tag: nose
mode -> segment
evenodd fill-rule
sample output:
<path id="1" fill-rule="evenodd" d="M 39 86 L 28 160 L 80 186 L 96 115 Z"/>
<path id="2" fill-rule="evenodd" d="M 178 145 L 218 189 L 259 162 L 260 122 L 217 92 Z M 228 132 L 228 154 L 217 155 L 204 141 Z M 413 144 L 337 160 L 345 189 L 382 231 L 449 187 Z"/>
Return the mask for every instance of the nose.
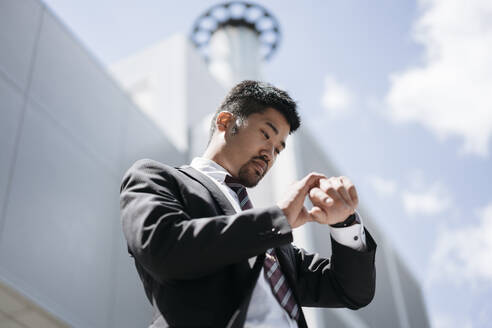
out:
<path id="1" fill-rule="evenodd" d="M 269 163 L 271 163 L 273 159 L 273 151 L 275 150 L 270 151 L 264 150 L 263 149 L 260 155 L 260 156 L 266 163 L 268 168 L 270 166 Z"/>

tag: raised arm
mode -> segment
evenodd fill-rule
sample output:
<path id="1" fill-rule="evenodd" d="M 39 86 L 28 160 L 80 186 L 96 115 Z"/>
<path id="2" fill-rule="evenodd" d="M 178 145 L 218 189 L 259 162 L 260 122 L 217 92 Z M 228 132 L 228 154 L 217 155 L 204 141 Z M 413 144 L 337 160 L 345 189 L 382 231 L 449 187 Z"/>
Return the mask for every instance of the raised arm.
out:
<path id="1" fill-rule="evenodd" d="M 296 287 L 300 298 L 301 305 L 309 307 L 346 307 L 354 310 L 363 307 L 370 303 L 374 296 L 376 275 L 375 268 L 375 252 L 377 246 L 369 232 L 365 230 L 367 246 L 366 251 L 359 251 L 343 245 L 331 237 L 332 251 L 331 259 L 321 257 L 316 253 L 310 253 L 301 248 L 294 246 L 294 256 L 296 265 L 297 279 Z"/>
<path id="2" fill-rule="evenodd" d="M 267 249 L 292 242 L 291 228 L 282 210 L 277 206 L 247 210 L 237 214 L 198 218 L 191 218 L 184 207 L 177 180 L 157 162 L 141 160 L 134 164 L 127 172 L 122 181 L 120 193 L 120 203 L 123 231 L 131 253 L 158 282 L 167 279 L 193 279 L 213 272 L 227 265 L 258 255 Z"/>

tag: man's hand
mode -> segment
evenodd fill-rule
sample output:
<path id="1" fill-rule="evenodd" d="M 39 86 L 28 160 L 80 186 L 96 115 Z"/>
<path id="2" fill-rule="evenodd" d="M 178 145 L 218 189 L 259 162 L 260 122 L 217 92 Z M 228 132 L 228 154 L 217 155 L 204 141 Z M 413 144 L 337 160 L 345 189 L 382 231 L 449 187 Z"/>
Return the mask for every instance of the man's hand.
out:
<path id="1" fill-rule="evenodd" d="M 310 189 L 309 193 L 309 197 L 314 206 L 320 209 L 323 213 L 316 216 L 316 222 L 323 224 L 335 224 L 343 221 L 353 213 L 358 205 L 358 197 L 356 189 L 353 183 L 346 176 L 342 176 L 338 177 L 331 177 L 327 179 L 319 179 L 319 186 Z"/>
<path id="2" fill-rule="evenodd" d="M 284 213 L 292 229 L 302 226 L 305 222 L 323 220 L 325 215 L 319 207 L 314 207 L 309 212 L 304 205 L 304 201 L 310 190 L 315 187 L 319 187 L 319 180 L 328 178 L 324 175 L 316 172 L 312 172 L 300 180 L 292 184 L 287 190 L 282 199 L 277 204 Z"/>
<path id="3" fill-rule="evenodd" d="M 286 216 L 289 223 L 293 229 L 303 225 L 305 222 L 317 222 L 323 224 L 335 224 L 343 221 L 349 216 L 354 213 L 355 209 L 358 205 L 358 197 L 355 187 L 347 177 L 334 177 L 328 178 L 323 174 L 312 172 L 302 179 L 292 184 L 286 192 L 282 200 L 277 203 Z M 307 194 L 313 204 L 313 208 L 308 211 L 304 205 L 304 201 Z"/>

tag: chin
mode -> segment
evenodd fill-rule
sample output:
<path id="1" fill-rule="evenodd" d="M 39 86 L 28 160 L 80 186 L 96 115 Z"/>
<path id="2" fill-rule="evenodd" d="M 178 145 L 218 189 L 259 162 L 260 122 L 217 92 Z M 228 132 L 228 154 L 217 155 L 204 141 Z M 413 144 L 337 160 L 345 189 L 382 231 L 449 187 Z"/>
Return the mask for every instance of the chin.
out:
<path id="1" fill-rule="evenodd" d="M 252 182 L 247 186 L 245 187 L 251 188 L 255 187 L 261 180 L 263 178 L 259 177 L 261 178 L 255 179 L 254 181 L 250 181 Z"/>
<path id="2" fill-rule="evenodd" d="M 252 169 L 254 170 L 249 170 L 245 167 L 242 167 L 239 171 L 238 175 L 241 182 L 245 187 L 250 188 L 254 187 L 260 182 L 263 177 L 258 170 Z"/>

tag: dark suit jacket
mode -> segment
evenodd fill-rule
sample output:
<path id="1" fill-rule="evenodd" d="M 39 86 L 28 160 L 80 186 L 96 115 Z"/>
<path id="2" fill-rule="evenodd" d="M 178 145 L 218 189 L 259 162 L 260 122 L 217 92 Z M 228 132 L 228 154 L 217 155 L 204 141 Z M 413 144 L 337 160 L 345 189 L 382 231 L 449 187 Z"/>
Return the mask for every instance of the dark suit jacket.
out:
<path id="1" fill-rule="evenodd" d="M 148 159 L 142 159 L 133 164 L 123 177 L 120 192 L 121 215 L 124 234 L 147 296 L 154 308 L 154 327 L 243 327 L 252 292 L 258 278 L 265 252 L 268 248 L 275 248 L 280 265 L 298 303 L 303 306 L 314 307 L 345 307 L 357 309 L 366 305 L 372 300 L 375 290 L 375 272 L 374 261 L 376 244 L 366 229 L 367 252 L 359 252 L 338 243 L 332 239 L 332 254 L 331 261 L 292 245 L 292 230 L 280 208 L 276 205 L 264 208 L 254 208 L 237 213 L 218 187 L 204 174 L 187 165 L 176 168 Z M 302 310 L 299 321 L 299 327 L 307 327 Z M 258 255 L 256 263 L 252 269 L 247 259 Z"/>

